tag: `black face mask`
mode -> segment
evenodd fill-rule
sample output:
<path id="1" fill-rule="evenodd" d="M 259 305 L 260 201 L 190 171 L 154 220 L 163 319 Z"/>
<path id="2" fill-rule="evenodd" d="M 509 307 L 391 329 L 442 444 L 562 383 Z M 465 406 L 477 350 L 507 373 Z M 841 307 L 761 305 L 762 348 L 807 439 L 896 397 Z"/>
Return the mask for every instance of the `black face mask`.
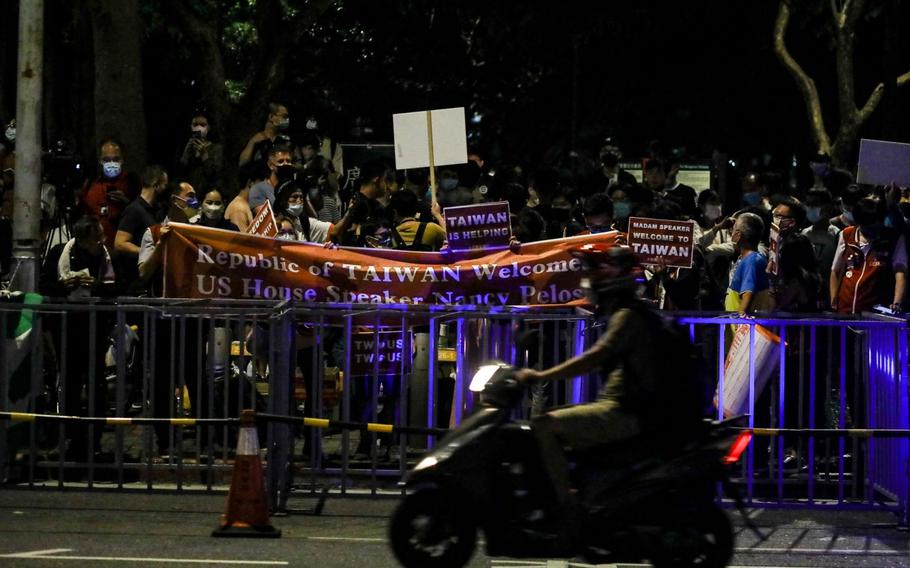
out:
<path id="1" fill-rule="evenodd" d="M 281 183 L 293 180 L 296 175 L 296 169 L 291 165 L 282 165 L 277 167 L 276 172 L 276 176 Z"/>
<path id="2" fill-rule="evenodd" d="M 603 166 L 607 168 L 613 168 L 617 166 L 618 162 L 618 158 L 615 154 L 609 153 L 603 156 L 602 159 Z"/>

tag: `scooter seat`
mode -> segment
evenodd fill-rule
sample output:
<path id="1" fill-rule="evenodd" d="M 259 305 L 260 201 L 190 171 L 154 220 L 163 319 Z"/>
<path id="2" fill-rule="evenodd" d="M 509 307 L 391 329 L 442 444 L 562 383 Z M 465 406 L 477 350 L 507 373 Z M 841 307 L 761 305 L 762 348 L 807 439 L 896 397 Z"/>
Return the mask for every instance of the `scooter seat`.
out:
<path id="1" fill-rule="evenodd" d="M 597 446 L 580 451 L 570 450 L 567 454 L 568 460 L 584 467 L 592 466 L 601 467 L 623 467 L 649 461 L 654 458 L 659 458 L 672 455 L 680 452 L 684 446 L 677 438 L 668 439 L 665 433 L 637 436 L 629 439 Z"/>

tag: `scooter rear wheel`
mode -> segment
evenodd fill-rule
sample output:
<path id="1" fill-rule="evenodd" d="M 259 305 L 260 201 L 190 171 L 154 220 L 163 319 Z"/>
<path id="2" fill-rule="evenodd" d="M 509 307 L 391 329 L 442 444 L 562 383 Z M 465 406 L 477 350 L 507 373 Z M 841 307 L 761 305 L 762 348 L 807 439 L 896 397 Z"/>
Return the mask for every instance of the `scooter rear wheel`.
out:
<path id="1" fill-rule="evenodd" d="M 698 514 L 687 527 L 667 529 L 662 536 L 663 544 L 651 559 L 655 568 L 680 568 L 684 567 L 715 568 L 725 568 L 732 558 L 734 547 L 734 538 L 732 526 L 725 512 L 713 504 L 711 507 Z"/>
<path id="2" fill-rule="evenodd" d="M 469 561 L 475 549 L 477 534 L 476 526 L 456 506 L 459 502 L 457 496 L 435 487 L 421 489 L 405 498 L 393 514 L 389 528 L 390 543 L 396 558 L 407 568 L 461 568 Z"/>

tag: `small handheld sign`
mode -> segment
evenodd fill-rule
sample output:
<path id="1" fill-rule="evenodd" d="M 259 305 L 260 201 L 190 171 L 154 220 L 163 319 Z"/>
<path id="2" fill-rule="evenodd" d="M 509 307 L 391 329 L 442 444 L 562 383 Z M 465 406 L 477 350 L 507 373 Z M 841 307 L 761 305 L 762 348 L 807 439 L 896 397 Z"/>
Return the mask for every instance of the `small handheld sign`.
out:
<path id="1" fill-rule="evenodd" d="M 458 251 L 462 250 L 483 249 L 489 247 L 508 246 L 511 238 L 511 227 L 509 205 L 507 201 L 466 206 L 448 207 L 444 211 L 448 244 L 451 250 Z"/>
<path id="2" fill-rule="evenodd" d="M 254 218 L 247 230 L 248 234 L 270 237 L 275 237 L 278 233 L 278 228 L 271 205 L 269 201 L 265 201 L 257 210 Z"/>
<path id="3" fill-rule="evenodd" d="M 694 231 L 694 221 L 680 221 L 630 217 L 628 239 L 629 245 L 638 256 L 643 264 L 661 265 L 669 267 L 692 268 L 695 244 Z"/>

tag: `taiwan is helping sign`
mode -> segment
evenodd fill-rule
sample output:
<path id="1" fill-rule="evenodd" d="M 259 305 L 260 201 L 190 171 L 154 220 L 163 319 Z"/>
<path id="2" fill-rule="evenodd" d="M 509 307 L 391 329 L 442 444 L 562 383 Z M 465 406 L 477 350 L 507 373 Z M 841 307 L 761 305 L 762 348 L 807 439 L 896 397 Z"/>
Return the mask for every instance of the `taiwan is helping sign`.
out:
<path id="1" fill-rule="evenodd" d="M 448 243 L 451 250 L 459 251 L 463 250 L 482 249 L 489 247 L 508 246 L 511 236 L 510 212 L 508 202 L 498 202 L 494 203 L 465 206 L 449 207 L 444 210 Z"/>
<path id="2" fill-rule="evenodd" d="M 694 221 L 677 221 L 630 217 L 628 241 L 633 250 L 640 259 L 641 263 L 671 267 L 692 268 L 695 244 L 694 231 Z"/>

